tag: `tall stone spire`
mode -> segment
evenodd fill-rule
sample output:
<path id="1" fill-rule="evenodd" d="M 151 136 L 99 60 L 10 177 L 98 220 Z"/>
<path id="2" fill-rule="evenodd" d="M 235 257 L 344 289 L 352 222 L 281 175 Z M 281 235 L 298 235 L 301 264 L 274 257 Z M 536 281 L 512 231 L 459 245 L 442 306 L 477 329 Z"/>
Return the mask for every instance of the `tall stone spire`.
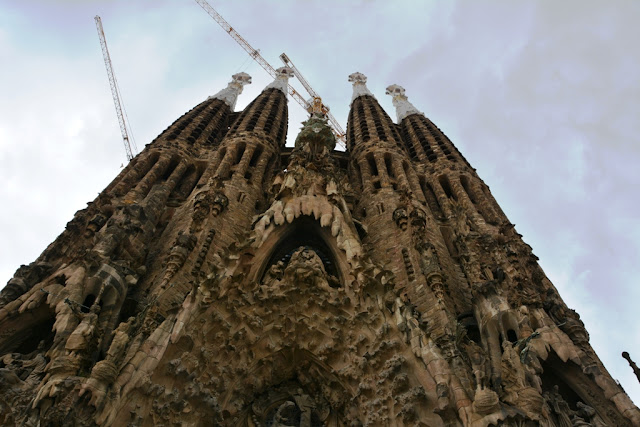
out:
<path id="1" fill-rule="evenodd" d="M 285 95 L 288 93 L 288 79 L 294 76 L 293 71 L 288 67 L 281 67 L 276 70 L 276 77 L 273 82 L 266 86 L 265 90 L 272 88 L 280 89 Z"/>
<path id="2" fill-rule="evenodd" d="M 353 83 L 353 93 L 351 103 L 358 97 L 366 95 L 370 96 L 375 97 L 369 90 L 366 85 L 367 77 L 363 74 L 359 72 L 356 72 L 349 75 L 348 81 Z"/>
<path id="3" fill-rule="evenodd" d="M 405 89 L 397 84 L 393 84 L 386 88 L 386 94 L 392 96 L 392 103 L 396 109 L 397 117 L 397 122 L 399 123 L 406 117 L 412 114 L 423 114 L 412 105 L 405 94 Z"/>
<path id="4" fill-rule="evenodd" d="M 277 78 L 241 112 L 231 113 L 229 103 L 242 87 L 240 76 L 221 97 L 203 101 L 169 127 L 156 142 L 147 145 L 97 198 L 76 214 L 59 237 L 32 264 L 21 266 L 0 295 L 0 425 L 73 425 L 77 427 L 169 424 L 239 426 L 271 425 L 518 426 L 640 426 L 640 411 L 598 360 L 579 315 L 567 307 L 482 180 L 437 127 L 408 103 L 401 87 L 390 87 L 406 117 L 396 124 L 366 88 L 363 74 L 351 75 L 356 92 L 349 113 L 346 153 L 334 150 L 335 138 L 324 117 L 313 115 L 305 123 L 292 150 L 285 148 L 288 120 L 286 94 L 289 71 L 281 68 Z"/>
<path id="5" fill-rule="evenodd" d="M 207 98 L 207 100 L 214 99 L 218 99 L 223 101 L 230 107 L 232 111 L 234 110 L 238 95 L 242 93 L 243 87 L 244 85 L 251 84 L 252 80 L 250 75 L 246 73 L 243 72 L 232 75 L 232 81 L 228 83 L 228 86 L 220 91 L 214 95 Z"/>

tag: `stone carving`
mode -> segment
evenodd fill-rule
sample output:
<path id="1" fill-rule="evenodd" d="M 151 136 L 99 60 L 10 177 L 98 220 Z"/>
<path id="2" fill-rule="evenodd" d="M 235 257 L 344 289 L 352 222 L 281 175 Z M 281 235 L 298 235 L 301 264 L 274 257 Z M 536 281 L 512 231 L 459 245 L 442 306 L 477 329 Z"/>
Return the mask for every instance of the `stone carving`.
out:
<path id="1" fill-rule="evenodd" d="M 228 198 L 224 194 L 220 192 L 216 192 L 213 196 L 211 211 L 213 216 L 218 216 L 225 208 L 228 204 Z"/>
<path id="2" fill-rule="evenodd" d="M 228 199 L 224 193 L 219 191 L 204 190 L 196 194 L 194 201 L 194 208 L 192 218 L 193 223 L 192 227 L 194 230 L 198 230 L 208 216 L 210 214 L 217 217 L 225 209 L 228 204 Z"/>
<path id="3" fill-rule="evenodd" d="M 560 427 L 572 427 L 573 425 L 571 418 L 572 412 L 568 405 L 559 392 L 557 384 L 552 391 L 544 393 L 545 400 L 551 409 L 557 426 Z"/>
<path id="4" fill-rule="evenodd" d="M 421 207 L 414 205 L 410 215 L 411 225 L 416 228 L 419 232 L 423 231 L 426 225 L 426 220 L 427 216 L 425 210 Z"/>
<path id="5" fill-rule="evenodd" d="M 549 289 L 546 295 L 546 299 L 543 306 L 550 316 L 563 331 L 577 344 L 582 346 L 588 344 L 589 336 L 577 312 L 574 310 L 566 308 L 555 291 Z"/>
<path id="6" fill-rule="evenodd" d="M 5 287 L 0 292 L 0 308 L 4 306 L 8 303 L 15 300 L 33 287 L 37 283 L 41 282 L 50 272 L 52 268 L 50 264 L 43 262 L 34 262 L 28 266 L 24 265 L 20 266 L 16 272 L 13 278 L 9 280 Z"/>
<path id="7" fill-rule="evenodd" d="M 69 356 L 78 356 L 83 354 L 87 349 L 90 341 L 94 333 L 98 319 L 98 315 L 100 308 L 98 304 L 94 304 L 90 309 L 90 312 L 85 315 L 79 324 L 71 334 L 66 342 L 65 347 Z"/>
<path id="8" fill-rule="evenodd" d="M 288 265 L 284 272 L 285 280 L 291 280 L 295 283 L 305 283 L 314 286 L 321 286 L 326 283 L 326 278 L 327 275 L 322 262 L 318 255 L 313 250 L 303 247 L 294 252 Z"/>
<path id="9" fill-rule="evenodd" d="M 355 88 L 347 131 L 348 151 L 336 151 L 336 137 L 319 106 L 304 124 L 291 150 L 283 144 L 287 129 L 286 86 L 292 70 L 280 69 L 276 81 L 241 113 L 231 109 L 249 76 L 240 73 L 227 88 L 188 112 L 143 151 L 99 197 L 70 221 L 62 235 L 31 265 L 21 267 L 0 295 L 0 425 L 118 425 L 327 426 L 399 425 L 496 426 L 640 425 L 640 412 L 606 372 L 592 350 L 579 316 L 564 304 L 536 262 L 535 256 L 496 206 L 484 184 L 441 131 L 408 102 L 402 87 L 389 86 L 401 121 L 393 124 L 366 86 L 366 77 L 358 72 L 349 77 Z M 461 187 L 460 175 L 495 218 L 483 222 Z M 564 382 L 552 378 L 561 369 Z"/>
<path id="10" fill-rule="evenodd" d="M 85 237 L 90 237 L 92 236 L 103 227 L 107 220 L 107 217 L 99 212 L 90 220 L 85 231 Z"/>
<path id="11" fill-rule="evenodd" d="M 469 342 L 464 346 L 470 360 L 473 370 L 473 374 L 475 378 L 477 391 L 487 387 L 486 381 L 487 363 L 488 360 L 485 351 L 473 341 L 469 339 Z"/>
<path id="12" fill-rule="evenodd" d="M 162 287 L 166 286 L 172 278 L 182 266 L 191 252 L 194 248 L 197 241 L 196 237 L 189 233 L 178 232 L 179 233 L 171 250 L 167 259 L 164 275 L 162 281 Z"/>
<path id="13" fill-rule="evenodd" d="M 407 229 L 409 218 L 406 209 L 403 207 L 398 207 L 393 213 L 393 218 L 397 226 L 403 231 Z"/>

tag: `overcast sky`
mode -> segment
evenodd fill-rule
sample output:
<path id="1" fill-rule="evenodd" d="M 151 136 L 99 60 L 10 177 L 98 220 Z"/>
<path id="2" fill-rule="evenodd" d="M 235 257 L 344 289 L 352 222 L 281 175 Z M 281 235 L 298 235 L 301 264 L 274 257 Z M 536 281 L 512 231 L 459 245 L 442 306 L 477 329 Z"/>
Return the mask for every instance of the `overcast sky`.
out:
<path id="1" fill-rule="evenodd" d="M 396 116 L 384 87 L 395 82 L 405 87 L 410 101 L 430 118 L 449 136 L 491 189 L 498 202 L 532 249 L 566 303 L 580 313 L 591 335 L 592 344 L 614 378 L 619 380 L 636 404 L 640 402 L 640 385 L 620 354 L 625 349 L 640 364 L 640 323 L 638 319 L 640 247 L 639 213 L 640 162 L 640 2 L 636 1 L 362 1 L 211 1 L 214 8 L 275 67 L 280 66 L 279 54 L 285 51 L 345 127 L 352 88 L 346 77 L 356 70 L 369 76 L 369 88 L 392 117 Z M 126 159 L 93 18 L 101 15 L 111 56 L 139 150 L 183 113 L 225 86 L 234 72 L 247 71 L 254 79 L 237 102 L 240 110 L 272 80 L 193 0 L 94 1 L 84 0 L 0 0 L 0 240 L 0 283 L 6 283 L 20 264 L 29 264 L 58 235 L 77 210 L 83 208 L 116 176 Z M 291 145 L 305 113 L 291 100 L 289 141 Z"/>

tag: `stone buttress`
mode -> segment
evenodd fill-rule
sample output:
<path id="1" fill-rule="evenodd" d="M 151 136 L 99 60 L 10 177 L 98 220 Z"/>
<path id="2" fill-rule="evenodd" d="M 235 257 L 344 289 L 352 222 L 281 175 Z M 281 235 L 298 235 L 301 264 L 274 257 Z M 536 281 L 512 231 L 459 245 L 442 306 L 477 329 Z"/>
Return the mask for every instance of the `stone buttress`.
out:
<path id="1" fill-rule="evenodd" d="M 401 86 L 388 86 L 399 118 L 395 125 L 366 87 L 364 74 L 351 74 L 354 90 L 348 122 L 347 152 L 335 151 L 335 137 L 322 114 L 313 114 L 304 123 L 293 148 L 286 147 L 288 68 L 281 68 L 273 82 L 241 112 L 233 112 L 237 98 L 251 77 L 241 72 L 225 88 L 182 116 L 145 148 L 100 195 L 68 223 L 65 231 L 30 265 L 21 267 L 0 294 L 0 424 L 33 426 L 188 425 L 269 426 L 621 426 L 640 425 L 640 412 L 607 372 L 589 344 L 589 336 L 576 312 L 566 306 L 479 176 L 442 132 L 409 102 Z"/>

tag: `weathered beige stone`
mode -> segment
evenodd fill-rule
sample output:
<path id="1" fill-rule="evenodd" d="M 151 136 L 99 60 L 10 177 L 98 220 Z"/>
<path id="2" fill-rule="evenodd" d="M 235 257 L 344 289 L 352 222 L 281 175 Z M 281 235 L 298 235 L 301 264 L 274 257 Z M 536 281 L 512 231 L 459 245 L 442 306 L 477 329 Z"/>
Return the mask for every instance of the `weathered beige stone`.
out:
<path id="1" fill-rule="evenodd" d="M 4 425 L 218 425 L 343 426 L 350 425 L 491 426 L 640 425 L 640 413 L 621 388 L 613 381 L 589 345 L 587 333 L 577 313 L 567 308 L 480 178 L 444 134 L 408 101 L 401 86 L 390 86 L 401 122 L 395 125 L 368 90 L 364 75 L 351 75 L 355 86 L 347 132 L 348 152 L 335 152 L 335 139 L 324 118 L 314 115 L 304 124 L 293 149 L 283 148 L 287 127 L 287 104 L 282 82 L 268 87 L 242 112 L 230 111 L 235 100 L 226 89 L 187 112 L 138 155 L 88 208 L 77 213 L 66 229 L 32 265 L 21 267 L 0 295 L 0 422 Z"/>

